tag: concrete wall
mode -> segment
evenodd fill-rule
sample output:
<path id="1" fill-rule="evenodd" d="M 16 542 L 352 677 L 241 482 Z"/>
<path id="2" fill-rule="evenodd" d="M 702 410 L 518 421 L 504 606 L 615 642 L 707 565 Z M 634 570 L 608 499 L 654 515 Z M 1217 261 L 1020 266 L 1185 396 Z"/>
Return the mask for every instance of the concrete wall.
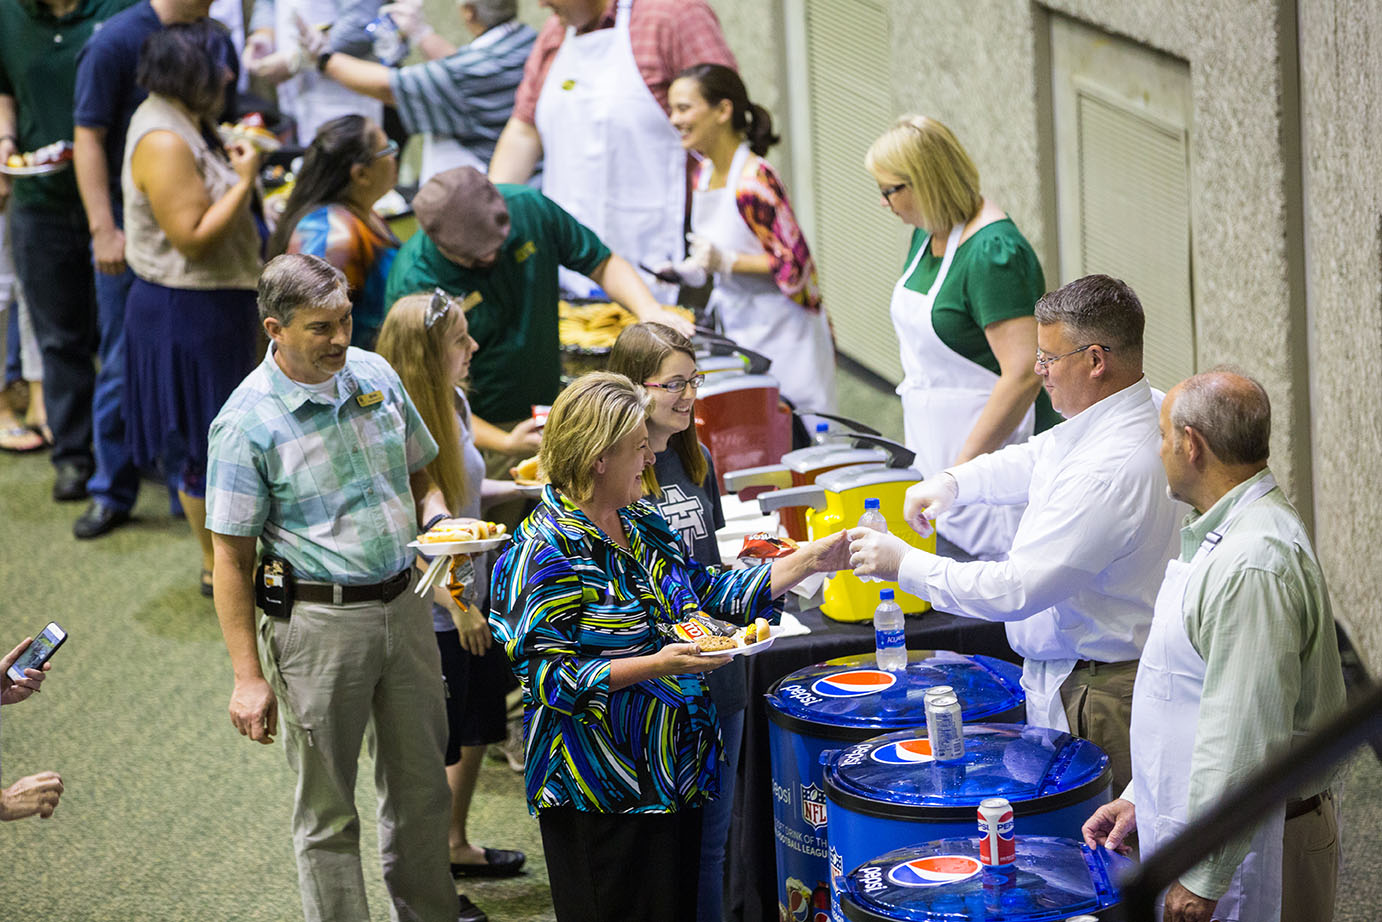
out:
<path id="1" fill-rule="evenodd" d="M 1347 622 L 1375 672 L 1382 667 L 1382 567 L 1378 561 L 1378 540 L 1382 533 L 1382 463 L 1382 205 L 1382 154 L 1376 140 L 1382 132 L 1382 10 L 1374 0 L 1314 0 L 1301 6 L 1302 169 L 1305 183 L 1311 410 L 1309 424 L 1315 484 L 1316 542 L 1330 582 L 1336 614 Z"/>

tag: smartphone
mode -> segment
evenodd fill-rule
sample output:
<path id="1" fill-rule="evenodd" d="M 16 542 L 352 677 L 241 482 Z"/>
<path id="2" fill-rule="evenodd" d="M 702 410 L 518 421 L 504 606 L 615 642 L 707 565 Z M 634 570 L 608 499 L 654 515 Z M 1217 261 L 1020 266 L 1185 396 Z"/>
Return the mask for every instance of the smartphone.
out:
<path id="1" fill-rule="evenodd" d="M 43 666 L 66 640 L 68 634 L 55 622 L 50 622 L 6 672 L 13 681 L 23 681 L 27 669 L 41 670 Z"/>

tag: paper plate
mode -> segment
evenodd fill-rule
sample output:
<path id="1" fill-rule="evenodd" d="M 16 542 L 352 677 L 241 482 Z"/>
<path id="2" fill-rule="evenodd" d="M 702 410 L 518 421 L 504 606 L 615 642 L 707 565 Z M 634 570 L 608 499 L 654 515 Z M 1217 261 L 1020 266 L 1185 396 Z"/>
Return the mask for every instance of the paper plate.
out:
<path id="1" fill-rule="evenodd" d="M 59 172 L 71 166 L 72 160 L 64 160 L 56 162 L 24 167 L 13 167 L 0 163 L 0 173 L 7 175 L 20 177 L 29 176 L 38 176 L 47 175 Z"/>
<path id="2" fill-rule="evenodd" d="M 510 535 L 507 534 L 486 539 L 467 541 L 439 542 L 424 542 L 417 540 L 407 545 L 433 557 L 443 555 L 453 556 L 480 553 L 498 548 L 510 540 Z"/>
<path id="3" fill-rule="evenodd" d="M 763 651 L 772 646 L 776 635 L 771 635 L 766 639 L 749 645 L 725 650 L 709 651 L 703 651 L 698 655 L 705 656 L 729 656 L 752 655 Z"/>

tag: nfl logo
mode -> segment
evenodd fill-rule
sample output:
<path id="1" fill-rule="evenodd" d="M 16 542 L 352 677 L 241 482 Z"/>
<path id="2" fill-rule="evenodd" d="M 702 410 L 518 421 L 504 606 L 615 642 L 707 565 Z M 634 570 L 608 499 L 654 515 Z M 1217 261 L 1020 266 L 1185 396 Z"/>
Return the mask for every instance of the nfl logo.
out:
<path id="1" fill-rule="evenodd" d="M 803 820 L 817 830 L 826 825 L 826 798 L 822 789 L 815 784 L 800 787 Z"/>

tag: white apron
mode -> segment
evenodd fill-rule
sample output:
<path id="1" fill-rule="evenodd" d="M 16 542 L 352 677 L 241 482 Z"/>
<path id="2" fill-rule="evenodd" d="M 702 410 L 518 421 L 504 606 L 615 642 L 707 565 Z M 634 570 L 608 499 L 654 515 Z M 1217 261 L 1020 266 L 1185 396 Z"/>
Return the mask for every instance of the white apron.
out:
<path id="1" fill-rule="evenodd" d="M 362 115 L 378 124 L 382 123 L 383 104 L 379 101 L 352 91 L 318 73 L 314 66 L 310 66 L 277 86 L 279 109 L 296 121 L 298 143 L 305 148 L 310 144 L 322 124 L 338 117 L 354 114 Z M 334 22 L 341 16 L 337 0 L 278 0 L 275 4 L 275 41 L 277 50 L 292 50 L 297 48 L 297 28 L 294 13 L 300 14 L 309 25 Z"/>
<path id="2" fill-rule="evenodd" d="M 653 265 L 683 259 L 687 156 L 666 113 L 646 85 L 634 58 L 629 32 L 631 0 L 619 0 L 614 27 L 579 35 L 569 27 L 549 70 L 537 102 L 534 120 L 544 151 L 542 192 L 599 236 L 612 251 L 633 264 Z M 678 289 L 643 274 L 655 297 L 663 303 L 673 303 Z M 579 297 L 594 286 L 574 273 L 562 273 L 562 284 Z"/>
<path id="3" fill-rule="evenodd" d="M 780 392 L 800 410 L 833 412 L 836 405 L 834 348 L 825 311 L 811 312 L 783 294 L 771 276 L 754 274 L 717 274 L 708 305 L 728 338 L 773 360 L 770 374 L 779 382 Z M 711 169 L 704 169 L 692 199 L 691 224 L 693 231 L 731 253 L 764 253 L 761 242 L 744 220 L 736 202 L 736 187 L 750 153 L 748 143 L 742 143 L 734 155 L 725 188 L 709 189 Z"/>
<path id="4" fill-rule="evenodd" d="M 927 237 L 892 290 L 891 314 L 898 337 L 905 377 L 897 392 L 902 397 L 906 446 L 917 454 L 914 466 L 928 478 L 953 465 L 998 380 L 998 375 L 956 353 L 939 338 L 931 321 L 935 299 L 948 274 L 964 227 L 958 224 L 950 231 L 942 263 L 930 290 L 923 296 L 905 285 L 929 249 L 931 238 Z M 953 509 L 938 519 L 939 534 L 979 559 L 1000 558 L 1008 554 L 1024 505 L 996 506 L 977 504 Z M 1030 407 L 1004 445 L 1024 442 L 1034 431 L 1034 410 Z"/>
<path id="5" fill-rule="evenodd" d="M 1188 782 L 1206 665 L 1189 640 L 1184 627 L 1183 600 L 1190 575 L 1214 549 L 1238 512 L 1277 486 L 1270 473 L 1240 497 L 1218 530 L 1207 535 L 1191 561 L 1170 560 L 1158 595 L 1152 624 L 1140 661 L 1134 690 L 1131 725 L 1131 752 L 1138 835 L 1142 856 L 1149 856 L 1187 825 Z M 1284 805 L 1277 806 L 1254 835 L 1249 853 L 1216 908 L 1212 918 L 1226 922 L 1278 922 L 1280 915 Z M 1164 900 L 1157 900 L 1157 915 L 1160 919 Z"/>

